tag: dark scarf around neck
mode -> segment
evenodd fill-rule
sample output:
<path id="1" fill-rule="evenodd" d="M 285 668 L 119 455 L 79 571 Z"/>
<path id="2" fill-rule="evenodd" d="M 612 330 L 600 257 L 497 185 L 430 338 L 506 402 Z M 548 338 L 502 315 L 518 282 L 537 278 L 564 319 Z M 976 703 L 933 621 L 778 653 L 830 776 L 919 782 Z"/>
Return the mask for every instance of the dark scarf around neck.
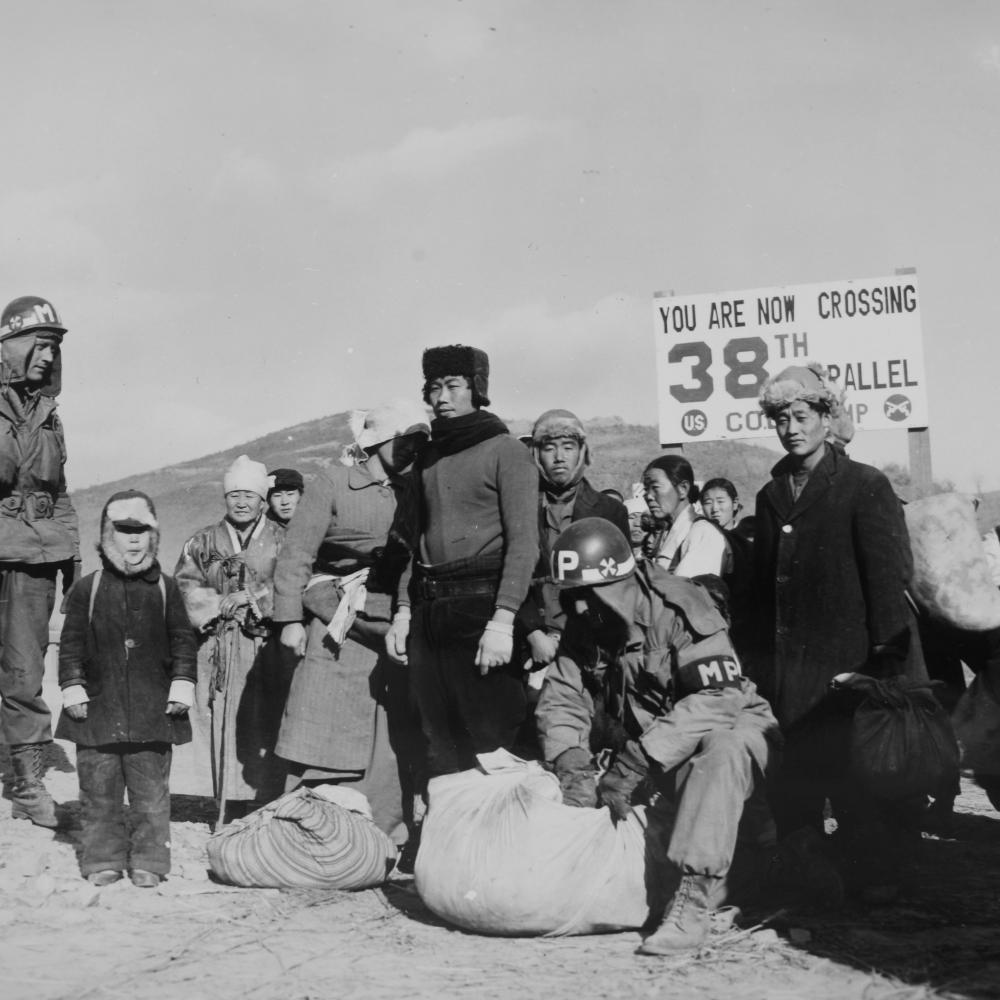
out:
<path id="1" fill-rule="evenodd" d="M 484 410 L 476 410 L 458 417 L 435 418 L 431 423 L 431 442 L 428 449 L 428 455 L 447 456 L 457 453 L 496 436 L 509 433 L 507 427 L 496 415 Z"/>

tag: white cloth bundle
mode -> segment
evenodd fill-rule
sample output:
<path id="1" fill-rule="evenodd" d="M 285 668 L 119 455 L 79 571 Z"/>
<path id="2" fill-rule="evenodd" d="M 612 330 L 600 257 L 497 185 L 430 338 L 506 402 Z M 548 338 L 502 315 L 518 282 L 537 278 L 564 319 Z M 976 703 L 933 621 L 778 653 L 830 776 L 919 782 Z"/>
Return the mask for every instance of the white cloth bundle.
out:
<path id="1" fill-rule="evenodd" d="M 474 770 L 432 779 L 429 788 L 430 800 L 415 868 L 416 886 L 423 901 L 438 916 L 466 930 L 493 935 L 569 935 L 639 928 L 648 919 L 650 906 L 647 883 L 656 890 L 665 886 L 663 872 L 652 872 L 644 811 L 640 808 L 624 822 L 614 823 L 608 810 L 563 806 L 558 780 L 536 763 L 521 763 L 488 775 Z"/>
<path id="2" fill-rule="evenodd" d="M 932 617 L 962 629 L 984 631 L 1000 626 L 1000 592 L 994 584 L 977 526 L 974 507 L 969 498 L 959 494 L 950 493 L 930 496 L 909 504 L 904 509 L 915 567 L 910 592 L 917 604 Z"/>

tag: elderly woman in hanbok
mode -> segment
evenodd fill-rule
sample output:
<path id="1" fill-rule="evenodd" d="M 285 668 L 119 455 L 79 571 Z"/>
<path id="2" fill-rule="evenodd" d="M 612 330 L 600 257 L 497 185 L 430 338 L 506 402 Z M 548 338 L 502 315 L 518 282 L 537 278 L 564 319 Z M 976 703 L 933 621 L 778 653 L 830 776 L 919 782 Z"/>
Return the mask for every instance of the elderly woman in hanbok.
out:
<path id="1" fill-rule="evenodd" d="M 271 638 L 273 572 L 285 527 L 264 515 L 269 480 L 265 466 L 241 454 L 224 475 L 225 518 L 195 533 L 184 545 L 174 575 L 184 597 L 189 617 L 201 637 L 197 699 L 192 716 L 196 752 L 210 759 L 213 793 L 218 803 L 220 824 L 276 797 L 284 790 L 284 766 L 273 753 L 286 685 L 279 644 Z"/>
<path id="2" fill-rule="evenodd" d="M 275 622 L 282 624 L 281 643 L 302 658 L 295 667 L 276 749 L 289 763 L 289 783 L 344 783 L 367 796 L 375 823 L 399 843 L 407 837 L 406 821 L 412 821 L 413 790 L 422 743 L 409 693 L 407 670 L 386 659 L 384 640 L 392 616 L 391 595 L 410 554 L 407 541 L 410 504 L 399 498 L 410 497 L 403 474 L 430 433 L 425 409 L 421 404 L 406 399 L 352 414 L 351 427 L 355 441 L 341 462 L 314 477 L 291 521 L 275 571 Z"/>

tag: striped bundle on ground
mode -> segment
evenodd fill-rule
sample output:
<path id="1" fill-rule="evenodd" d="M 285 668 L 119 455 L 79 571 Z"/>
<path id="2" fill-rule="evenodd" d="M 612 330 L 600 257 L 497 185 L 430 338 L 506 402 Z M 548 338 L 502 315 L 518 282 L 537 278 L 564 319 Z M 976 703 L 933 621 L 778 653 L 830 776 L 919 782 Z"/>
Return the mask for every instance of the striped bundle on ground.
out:
<path id="1" fill-rule="evenodd" d="M 308 788 L 300 788 L 263 807 L 243 820 L 230 824 L 209 839 L 207 849 L 211 870 L 222 882 L 245 887 L 268 887 L 362 889 L 378 885 L 384 882 L 396 856 L 396 850 L 391 840 L 367 818 L 325 799 Z"/>

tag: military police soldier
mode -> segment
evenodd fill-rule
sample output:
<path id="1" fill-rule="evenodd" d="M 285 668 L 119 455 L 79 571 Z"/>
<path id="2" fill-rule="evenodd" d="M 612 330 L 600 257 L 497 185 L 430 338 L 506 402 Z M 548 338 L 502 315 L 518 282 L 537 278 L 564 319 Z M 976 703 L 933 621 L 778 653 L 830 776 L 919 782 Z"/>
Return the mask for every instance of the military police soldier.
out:
<path id="1" fill-rule="evenodd" d="M 660 924 L 638 949 L 644 954 L 663 955 L 698 947 L 707 936 L 712 908 L 725 896 L 744 804 L 767 765 L 778 725 L 768 706 L 742 674 L 722 616 L 707 588 L 645 561 L 637 567 L 628 541 L 619 529 L 601 517 L 579 519 L 561 533 L 552 548 L 552 576 L 560 588 L 567 620 L 556 658 L 546 677 L 536 715 L 544 756 L 561 782 L 565 804 L 591 806 L 597 798 L 618 818 L 626 817 L 647 778 L 660 794 L 673 799 L 677 812 L 664 848 L 681 879 Z M 591 752 L 596 734 L 615 756 L 595 787 Z"/>
<path id="2" fill-rule="evenodd" d="M 66 453 L 63 430 L 55 409 L 61 386 L 61 343 L 66 330 L 52 303 L 33 295 L 12 300 L 0 316 L 0 697 L 0 730 L 9 749 L 14 774 L 7 793 L 12 800 L 12 815 L 46 827 L 57 827 L 54 802 L 42 783 L 44 745 L 52 741 L 50 712 L 42 696 L 44 659 L 58 573 L 62 570 L 64 590 L 74 580 L 79 563 L 78 519 L 67 494 L 64 472 Z"/>

